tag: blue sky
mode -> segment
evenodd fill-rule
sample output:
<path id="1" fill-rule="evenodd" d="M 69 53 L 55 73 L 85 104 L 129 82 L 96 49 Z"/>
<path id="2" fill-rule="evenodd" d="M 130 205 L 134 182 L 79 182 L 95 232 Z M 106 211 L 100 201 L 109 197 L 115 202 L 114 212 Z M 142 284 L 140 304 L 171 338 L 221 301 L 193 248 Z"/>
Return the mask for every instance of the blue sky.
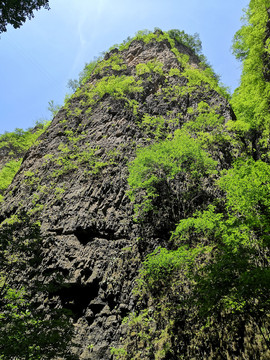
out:
<path id="1" fill-rule="evenodd" d="M 62 105 L 66 93 L 70 91 L 66 86 L 69 79 L 75 79 L 86 63 L 110 48 L 114 44 L 120 43 L 129 36 L 133 36 L 138 30 L 146 29 L 153 30 L 156 26 L 163 30 L 176 29 L 183 30 L 189 34 L 199 33 L 203 46 L 203 51 L 216 72 L 221 75 L 222 82 L 233 90 L 238 86 L 241 70 L 241 64 L 235 60 L 230 50 L 234 33 L 240 28 L 241 24 L 242 9 L 248 5 L 248 0 L 110 0 L 50 0 L 51 11 L 43 9 L 35 13 L 35 18 L 27 21 L 21 28 L 16 30 L 9 26 L 6 33 L 1 34 L 0 43 L 0 77 L 1 81 L 0 98 L 0 133 L 7 131 L 12 131 L 16 128 L 27 128 L 33 126 L 36 121 L 43 119 L 49 119 L 48 102 L 52 100 L 57 104 Z"/>

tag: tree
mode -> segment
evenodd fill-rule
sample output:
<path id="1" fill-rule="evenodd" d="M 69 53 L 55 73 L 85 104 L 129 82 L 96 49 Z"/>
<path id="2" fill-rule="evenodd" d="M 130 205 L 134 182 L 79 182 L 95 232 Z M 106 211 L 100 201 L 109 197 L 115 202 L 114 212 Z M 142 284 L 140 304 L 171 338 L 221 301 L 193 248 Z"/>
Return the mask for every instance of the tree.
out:
<path id="1" fill-rule="evenodd" d="M 38 10 L 42 7 L 49 10 L 49 0 L 26 0 L 22 1 L 16 0 L 2 0 L 0 3 L 0 33 L 7 31 L 7 26 L 8 24 L 12 25 L 15 29 L 20 27 L 25 22 L 27 18 L 30 19 L 34 17 L 33 11 Z"/>
<path id="2" fill-rule="evenodd" d="M 269 128 L 270 124 L 269 103 L 270 83 L 267 79 L 269 70 L 269 35 L 266 30 L 268 25 L 269 17 L 267 10 L 270 6 L 270 0 L 251 0 L 248 8 L 245 12 L 244 23 L 240 30 L 238 30 L 234 38 L 233 51 L 237 59 L 242 60 L 243 64 L 243 68 L 240 85 L 235 91 L 232 97 L 232 106 L 238 120 L 232 126 L 239 138 L 243 139 L 246 152 L 256 160 L 261 159 L 268 162 L 270 157 L 269 146 Z"/>
<path id="3" fill-rule="evenodd" d="M 54 118 L 58 112 L 60 110 L 61 106 L 54 103 L 54 100 L 50 100 L 48 103 L 48 109 L 51 113 L 53 119 Z"/>
<path id="4" fill-rule="evenodd" d="M 181 31 L 177 29 L 172 29 L 168 31 L 169 36 L 173 39 L 180 43 L 181 43 L 190 48 L 198 55 L 200 55 L 202 51 L 202 44 L 198 33 L 196 33 L 193 35 L 186 34 L 184 31 Z"/>
<path id="5" fill-rule="evenodd" d="M 155 353 L 163 346 L 161 359 L 196 359 L 219 359 L 228 357 L 238 359 L 251 358 L 256 359 L 269 358 L 270 350 L 270 324 L 269 320 L 270 302 L 270 260 L 269 256 L 270 228 L 269 222 L 270 210 L 269 192 L 270 188 L 270 165 L 260 160 L 237 160 L 232 168 L 223 173 L 217 182 L 218 187 L 225 192 L 223 199 L 217 199 L 203 211 L 198 210 L 190 217 L 181 219 L 167 244 L 167 248 L 157 247 L 154 252 L 147 255 L 140 272 L 136 290 L 141 299 L 138 306 L 142 309 L 138 315 L 130 315 L 128 322 L 133 339 L 127 341 L 124 350 L 136 351 L 136 355 L 141 353 L 134 342 L 134 332 L 139 333 L 138 338 L 143 339 L 147 342 L 144 348 Z M 144 308 L 146 296 L 152 307 Z M 131 359 L 122 356 L 121 359 Z"/>
<path id="6" fill-rule="evenodd" d="M 79 79 L 69 79 L 67 86 L 69 88 L 74 92 L 89 79 L 97 64 L 101 58 L 94 58 L 96 59 L 88 63 L 86 63 L 84 68 L 79 74 Z"/>
<path id="7" fill-rule="evenodd" d="M 186 132 L 176 131 L 173 140 L 165 140 L 148 147 L 142 148 L 137 152 L 137 156 L 129 167 L 130 174 L 128 180 L 131 189 L 129 193 L 131 200 L 135 202 L 135 212 L 137 217 L 140 218 L 146 213 L 150 211 L 156 212 L 161 205 L 159 202 L 155 206 L 155 201 L 160 195 L 161 189 L 169 191 L 171 180 L 182 175 L 182 179 L 181 183 L 185 183 L 185 187 L 181 187 L 182 202 L 180 207 L 184 214 L 186 207 L 184 202 L 193 202 L 195 188 L 198 192 L 202 191 L 202 180 L 206 175 L 210 176 L 217 164 L 206 152 L 201 149 L 199 142 L 192 138 Z M 172 201 L 176 200 L 178 203 L 178 198 L 177 193 L 171 196 Z M 188 180 L 184 180 L 185 173 L 189 173 Z M 165 196 L 169 199 L 169 193 Z"/>

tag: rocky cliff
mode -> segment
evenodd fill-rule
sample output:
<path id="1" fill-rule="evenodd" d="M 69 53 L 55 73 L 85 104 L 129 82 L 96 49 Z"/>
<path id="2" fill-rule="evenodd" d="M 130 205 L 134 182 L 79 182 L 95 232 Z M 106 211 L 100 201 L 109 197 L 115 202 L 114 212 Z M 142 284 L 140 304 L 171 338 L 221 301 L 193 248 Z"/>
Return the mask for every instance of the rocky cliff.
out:
<path id="1" fill-rule="evenodd" d="M 184 131 L 189 138 L 199 139 L 202 148 L 213 160 L 217 171 L 229 168 L 237 149 L 232 147 L 232 137 L 223 125 L 230 120 L 234 120 L 234 115 L 214 74 L 199 58 L 191 48 L 171 38 L 165 33 L 158 31 L 133 40 L 119 49 L 114 49 L 106 54 L 54 118 L 51 124 L 24 156 L 22 164 L 2 202 L 1 217 L 2 224 L 14 223 L 20 214 L 28 214 L 32 221 L 39 221 L 42 240 L 42 259 L 35 274 L 40 280 L 58 284 L 40 295 L 40 306 L 46 308 L 43 302 L 45 298 L 57 308 L 65 308 L 72 311 L 72 320 L 75 328 L 74 341 L 80 346 L 76 351 L 80 359 L 92 359 L 107 360 L 114 357 L 114 350 L 120 346 L 128 331 L 123 319 L 138 309 L 138 293 L 133 292 L 142 262 L 149 253 L 159 246 L 169 247 L 169 240 L 176 223 L 193 213 L 195 209 L 203 209 L 220 194 L 214 185 L 217 175 L 206 176 L 192 182 L 188 173 L 180 173 L 157 185 L 158 196 L 153 197 L 154 208 L 139 214 L 134 212 L 134 203 L 145 197 L 145 191 L 141 188 L 133 201 L 129 194 L 131 186 L 128 182 L 131 164 L 140 150 L 161 142 L 172 140 L 178 131 Z M 21 223 L 21 232 L 26 231 L 27 224 Z M 55 274 L 61 275 L 61 282 L 57 282 Z M 24 276 L 28 276 L 29 268 Z"/>

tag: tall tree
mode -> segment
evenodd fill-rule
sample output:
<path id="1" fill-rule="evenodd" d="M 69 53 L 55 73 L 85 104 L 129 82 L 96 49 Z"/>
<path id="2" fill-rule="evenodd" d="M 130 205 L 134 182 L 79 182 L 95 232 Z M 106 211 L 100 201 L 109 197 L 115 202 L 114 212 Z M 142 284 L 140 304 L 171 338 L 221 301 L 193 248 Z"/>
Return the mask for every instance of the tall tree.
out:
<path id="1" fill-rule="evenodd" d="M 2 0 L 0 3 L 0 33 L 7 31 L 7 26 L 8 24 L 12 25 L 15 29 L 23 25 L 27 18 L 32 19 L 34 16 L 33 11 L 38 10 L 43 7 L 49 10 L 49 0 Z"/>
<path id="2" fill-rule="evenodd" d="M 269 25 L 269 16 L 270 0 L 251 0 L 243 18 L 244 24 L 234 37 L 233 51 L 238 59 L 243 61 L 243 68 L 240 85 L 235 91 L 232 98 L 232 106 L 238 120 L 232 126 L 244 143 L 247 153 L 252 155 L 255 160 L 262 159 L 269 162 L 270 156 L 270 144 L 269 139 L 270 117 L 269 111 L 270 89 L 270 83 L 268 78 L 269 64 L 269 45 L 270 39 L 268 31 Z"/>

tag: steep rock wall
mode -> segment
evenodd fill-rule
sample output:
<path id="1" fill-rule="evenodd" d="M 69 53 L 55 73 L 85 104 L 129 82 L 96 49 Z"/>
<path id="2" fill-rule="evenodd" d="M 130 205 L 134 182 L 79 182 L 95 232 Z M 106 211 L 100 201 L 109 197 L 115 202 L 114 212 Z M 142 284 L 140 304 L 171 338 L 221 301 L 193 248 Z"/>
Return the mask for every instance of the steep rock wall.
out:
<path id="1" fill-rule="evenodd" d="M 221 118 L 221 125 L 210 127 L 205 132 L 224 132 L 224 124 L 235 117 L 226 99 L 207 81 L 192 82 L 185 69 L 200 70 L 199 59 L 190 49 L 180 44 L 176 44 L 177 53 L 173 52 L 171 44 L 165 39 L 161 40 L 157 38 L 147 43 L 141 40 L 132 42 L 128 48 L 121 51 L 116 49 L 105 55 L 104 60 L 98 64 L 90 76 L 58 113 L 47 130 L 25 156 L 20 169 L 8 190 L 1 210 L 1 222 L 21 212 L 25 212 L 41 222 L 41 232 L 45 243 L 49 239 L 50 247 L 44 246 L 42 263 L 39 269 L 40 278 L 46 275 L 47 281 L 54 281 L 54 272 L 61 273 L 66 280 L 48 295 L 57 306 L 65 307 L 72 310 L 76 333 L 75 337 L 80 346 L 79 355 L 81 359 L 111 359 L 110 348 L 117 345 L 125 335 L 126 327 L 121 320 L 136 308 L 136 296 L 132 292 L 141 263 L 147 253 L 159 245 L 166 245 L 174 225 L 181 217 L 181 206 L 174 204 L 178 210 L 170 212 L 171 203 L 162 207 L 158 214 L 151 214 L 141 223 L 134 222 L 134 208 L 128 196 L 128 164 L 135 158 L 137 149 L 151 144 L 168 136 L 198 115 L 198 105 L 203 102 Z M 233 155 L 229 145 L 225 141 L 222 145 L 213 142 L 210 150 L 220 169 L 229 166 Z M 205 199 L 217 196 L 211 182 L 205 179 Z M 179 183 L 184 179 L 176 178 L 171 184 L 171 197 L 179 190 Z M 189 55 L 189 60 L 179 58 L 179 54 Z M 145 116 L 154 120 L 149 126 Z M 200 206 L 201 199 L 194 205 Z M 161 124 L 156 118 L 162 118 Z"/>

